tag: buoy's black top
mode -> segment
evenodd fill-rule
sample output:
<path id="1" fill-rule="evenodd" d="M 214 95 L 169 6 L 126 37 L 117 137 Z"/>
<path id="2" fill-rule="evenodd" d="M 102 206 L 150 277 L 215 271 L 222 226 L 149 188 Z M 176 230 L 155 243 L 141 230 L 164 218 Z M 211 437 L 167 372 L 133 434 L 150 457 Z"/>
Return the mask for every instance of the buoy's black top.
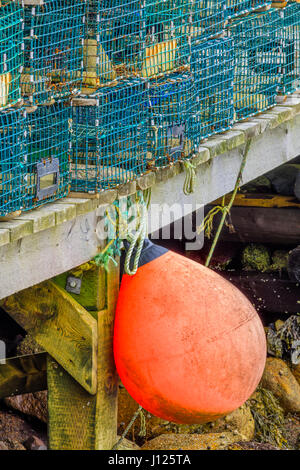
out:
<path id="1" fill-rule="evenodd" d="M 138 266 L 140 267 L 149 263 L 154 260 L 158 258 L 169 251 L 169 250 L 163 247 L 153 244 L 149 239 L 145 239 Z M 121 257 L 121 275 L 125 274 L 124 273 L 124 266 L 126 253 L 129 248 L 129 242 L 126 240 L 124 240 L 124 244 L 125 250 Z M 130 268 L 133 269 L 134 256 L 136 252 L 136 248 L 133 252 L 133 255 L 131 259 Z"/>

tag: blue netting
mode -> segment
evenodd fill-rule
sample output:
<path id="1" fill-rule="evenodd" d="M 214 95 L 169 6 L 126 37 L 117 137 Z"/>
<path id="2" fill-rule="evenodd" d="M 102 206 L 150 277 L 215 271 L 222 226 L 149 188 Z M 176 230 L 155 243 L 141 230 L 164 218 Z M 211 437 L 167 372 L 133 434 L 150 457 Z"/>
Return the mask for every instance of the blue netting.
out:
<path id="1" fill-rule="evenodd" d="M 67 195 L 70 188 L 70 172 L 69 163 L 70 159 L 71 139 L 70 127 L 71 121 L 71 106 L 63 101 L 59 101 L 52 105 L 38 106 L 37 109 L 27 113 L 26 128 L 27 126 L 27 154 L 26 177 L 26 196 L 24 205 L 26 209 L 31 209 L 51 201 L 58 199 Z"/>
<path id="2" fill-rule="evenodd" d="M 11 0 L 5 0 L 5 2 L 0 2 L 0 109 L 17 103 L 20 99 L 20 75 L 23 62 L 22 46 L 23 42 L 22 15 L 22 9 L 18 2 Z"/>
<path id="3" fill-rule="evenodd" d="M 260 8 L 271 5 L 273 1 L 267 0 L 226 0 L 226 14 L 227 18 L 231 18 L 247 13 L 257 10 Z"/>
<path id="4" fill-rule="evenodd" d="M 284 94 L 289 94 L 299 89 L 300 85 L 300 4 L 296 3 L 292 3 L 278 13 L 281 17 L 282 21 L 282 27 L 280 30 L 280 34 L 278 38 L 278 59 L 277 59 L 281 66 L 280 75 L 280 92 Z"/>
<path id="5" fill-rule="evenodd" d="M 234 92 L 235 120 L 241 120 L 258 113 L 276 104 L 276 97 L 279 84 L 278 49 L 277 33 L 280 27 L 280 18 L 275 9 L 263 13 L 257 14 L 251 14 L 240 19 L 233 21 L 229 28 L 229 34 L 234 41 L 235 67 Z"/>
<path id="6" fill-rule="evenodd" d="M 53 98 L 62 97 L 80 90 L 83 70 L 83 42 L 85 30 L 84 24 L 86 8 L 86 0 L 44 0 L 42 5 L 32 6 L 25 6 L 25 29 L 24 33 L 25 47 L 25 57 L 24 72 L 21 77 L 22 95 L 34 104 L 41 104 L 49 101 Z"/>
<path id="7" fill-rule="evenodd" d="M 192 104 L 191 100 L 194 94 L 194 83 L 192 73 L 185 74 L 174 74 L 162 79 L 151 82 L 149 90 L 149 103 L 150 123 L 148 135 L 148 165 L 155 166 L 163 166 L 189 155 L 192 151 L 193 143 L 189 141 L 188 134 L 189 122 Z"/>
<path id="8" fill-rule="evenodd" d="M 97 87 L 112 82 L 116 79 L 122 79 L 137 76 L 150 78 L 159 77 L 168 73 L 181 72 L 188 69 L 191 39 L 200 40 L 220 34 L 224 30 L 225 12 L 225 0 L 142 0 L 90 0 L 87 26 L 88 24 L 88 37 L 85 42 L 84 55 L 84 82 L 86 87 Z"/>
<path id="9" fill-rule="evenodd" d="M 113 187 L 134 179 L 145 171 L 146 160 L 147 114 L 147 92 L 145 80 L 141 79 L 130 79 L 121 81 L 114 86 L 101 88 L 97 93 L 89 97 L 91 106 L 88 101 L 83 105 L 73 106 L 73 124 L 72 128 L 73 142 L 73 153 L 71 166 L 72 170 L 72 189 L 76 191 L 96 191 Z"/>
<path id="10" fill-rule="evenodd" d="M 192 48 L 191 63 L 191 68 L 195 85 L 192 99 L 191 118 L 189 124 L 189 133 L 196 149 L 199 145 L 202 139 L 210 136 L 216 133 L 225 131 L 231 127 L 233 123 L 234 114 L 233 95 L 234 69 L 233 42 L 230 38 L 215 40 L 211 40 L 202 44 L 196 45 Z"/>
<path id="11" fill-rule="evenodd" d="M 5 216 L 10 213 L 21 209 L 23 205 L 25 190 L 25 156 L 26 150 L 25 146 L 26 142 L 25 133 L 25 114 L 24 110 L 11 108 L 0 112 L 0 198 L 0 216 Z"/>

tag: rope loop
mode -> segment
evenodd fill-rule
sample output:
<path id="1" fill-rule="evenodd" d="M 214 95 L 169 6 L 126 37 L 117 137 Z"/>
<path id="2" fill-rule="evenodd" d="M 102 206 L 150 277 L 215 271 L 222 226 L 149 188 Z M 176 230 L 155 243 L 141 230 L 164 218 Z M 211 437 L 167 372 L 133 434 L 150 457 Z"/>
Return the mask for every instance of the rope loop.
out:
<path id="1" fill-rule="evenodd" d="M 196 174 L 196 166 L 194 165 L 189 161 L 184 161 L 184 166 L 186 173 L 185 181 L 184 184 L 183 191 L 186 196 L 190 195 L 195 192 Z"/>

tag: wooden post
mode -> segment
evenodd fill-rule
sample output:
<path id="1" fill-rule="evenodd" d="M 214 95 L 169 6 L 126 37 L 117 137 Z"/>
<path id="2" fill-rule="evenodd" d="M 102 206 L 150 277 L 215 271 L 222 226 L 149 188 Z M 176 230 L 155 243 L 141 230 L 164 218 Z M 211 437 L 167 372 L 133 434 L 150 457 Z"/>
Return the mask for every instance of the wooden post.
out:
<path id="1" fill-rule="evenodd" d="M 89 276 L 82 282 L 91 282 L 90 286 L 85 286 L 85 290 L 101 292 L 105 285 L 106 298 L 104 304 L 102 298 L 97 305 L 105 305 L 105 309 L 101 310 L 95 315 L 94 311 L 89 312 L 98 319 L 98 346 L 97 369 L 97 390 L 95 395 L 90 395 L 63 369 L 52 359 L 49 359 L 47 368 L 48 386 L 49 432 L 49 445 L 51 450 L 110 450 L 117 440 L 117 402 L 118 380 L 113 358 L 113 332 L 114 316 L 119 286 L 119 267 L 110 262 L 107 273 L 103 268 L 97 268 L 93 276 Z"/>

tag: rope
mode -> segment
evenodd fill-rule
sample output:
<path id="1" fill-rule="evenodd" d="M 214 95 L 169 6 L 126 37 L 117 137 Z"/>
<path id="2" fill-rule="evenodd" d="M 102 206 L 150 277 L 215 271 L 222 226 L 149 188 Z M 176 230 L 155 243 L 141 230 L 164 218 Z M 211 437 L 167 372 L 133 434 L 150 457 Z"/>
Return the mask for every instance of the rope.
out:
<path id="1" fill-rule="evenodd" d="M 143 409 L 140 405 L 139 407 L 132 417 L 131 421 L 130 421 L 120 438 L 117 442 L 112 448 L 112 450 L 117 450 L 118 448 L 126 437 L 128 433 L 132 427 L 138 417 L 142 411 Z"/>
<path id="2" fill-rule="evenodd" d="M 140 222 L 139 226 L 134 235 L 128 234 L 129 248 L 126 254 L 124 268 L 125 273 L 131 276 L 135 275 L 138 269 L 138 266 L 145 239 L 147 234 L 147 207 L 144 201 L 141 205 L 141 209 Z M 133 258 L 133 251 L 136 247 L 136 252 Z M 132 259 L 133 259 L 133 268 L 130 267 Z"/>
<path id="3" fill-rule="evenodd" d="M 196 171 L 196 166 L 191 163 L 190 161 L 186 161 L 184 162 L 184 166 L 186 173 L 186 175 L 183 190 L 184 194 L 187 195 L 193 194 L 195 190 L 196 174 L 195 169 Z"/>
<path id="4" fill-rule="evenodd" d="M 222 230 L 224 225 L 225 221 L 227 215 L 230 211 L 234 202 L 236 195 L 241 183 L 243 173 L 246 163 L 251 144 L 251 139 L 248 139 L 246 144 L 242 161 L 236 182 L 235 187 L 233 192 L 229 203 L 225 211 L 224 209 L 221 220 L 215 236 L 209 253 L 206 261 L 205 266 L 207 267 L 209 266 L 217 244 Z"/>

